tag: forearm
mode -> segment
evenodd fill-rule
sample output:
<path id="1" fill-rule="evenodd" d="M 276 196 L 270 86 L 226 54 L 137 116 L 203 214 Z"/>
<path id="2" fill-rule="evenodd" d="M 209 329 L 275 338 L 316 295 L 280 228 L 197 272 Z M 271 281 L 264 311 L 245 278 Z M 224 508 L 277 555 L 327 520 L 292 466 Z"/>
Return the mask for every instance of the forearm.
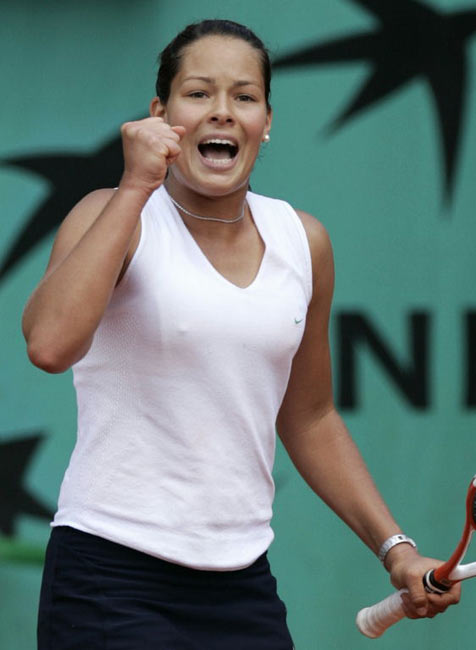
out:
<path id="1" fill-rule="evenodd" d="M 283 441 L 292 460 L 303 477 L 314 491 L 345 521 L 374 553 L 378 553 L 381 545 L 388 537 L 401 531 L 385 504 L 370 475 L 360 453 L 335 409 L 331 409 L 321 417 L 312 419 L 305 428 L 282 437 Z"/>
<path id="2" fill-rule="evenodd" d="M 129 189 L 119 188 L 83 235 L 65 257 L 52 266 L 27 303 L 23 318 L 23 332 L 28 344 L 28 352 L 32 362 L 50 372 L 62 372 L 85 354 L 110 299 L 132 240 L 146 198 L 142 193 Z"/>

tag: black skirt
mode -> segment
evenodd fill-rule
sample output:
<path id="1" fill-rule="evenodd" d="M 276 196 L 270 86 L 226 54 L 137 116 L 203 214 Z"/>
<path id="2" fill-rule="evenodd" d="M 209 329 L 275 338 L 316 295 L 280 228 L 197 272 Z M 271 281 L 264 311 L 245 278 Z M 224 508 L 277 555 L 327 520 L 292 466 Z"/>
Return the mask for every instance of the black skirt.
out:
<path id="1" fill-rule="evenodd" d="M 55 527 L 47 549 L 40 600 L 38 627 L 38 650 L 293 650 L 293 644 L 286 623 L 286 610 L 276 591 L 276 584 L 265 553 L 248 568 L 235 571 L 200 571 L 167 562 L 89 534 L 67 527 Z"/>

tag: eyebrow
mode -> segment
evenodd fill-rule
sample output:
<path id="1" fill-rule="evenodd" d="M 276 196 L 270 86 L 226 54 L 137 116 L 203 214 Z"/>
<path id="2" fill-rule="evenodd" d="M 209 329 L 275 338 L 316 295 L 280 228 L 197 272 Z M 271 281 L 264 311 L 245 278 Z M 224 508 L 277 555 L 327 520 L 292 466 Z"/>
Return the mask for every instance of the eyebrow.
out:
<path id="1" fill-rule="evenodd" d="M 205 82 L 205 83 L 214 84 L 216 83 L 216 79 L 204 76 L 191 76 L 184 79 L 184 82 L 193 80 L 197 80 Z M 254 81 L 246 80 L 239 80 L 233 83 L 233 87 L 240 87 L 244 86 L 251 85 L 259 86 L 259 84 Z"/>

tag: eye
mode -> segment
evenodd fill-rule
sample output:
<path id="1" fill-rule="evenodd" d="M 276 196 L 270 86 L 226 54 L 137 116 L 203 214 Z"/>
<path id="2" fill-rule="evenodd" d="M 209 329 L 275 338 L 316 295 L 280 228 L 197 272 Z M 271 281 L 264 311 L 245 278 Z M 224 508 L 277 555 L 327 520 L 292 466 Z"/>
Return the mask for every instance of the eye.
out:
<path id="1" fill-rule="evenodd" d="M 204 98 L 207 96 L 205 92 L 203 91 L 194 91 L 190 93 L 189 92 L 188 96 L 193 98 L 197 98 L 199 99 Z"/>
<path id="2" fill-rule="evenodd" d="M 249 95 L 244 94 L 240 94 L 238 97 L 238 100 L 244 102 L 254 102 L 255 100 L 254 98 Z"/>

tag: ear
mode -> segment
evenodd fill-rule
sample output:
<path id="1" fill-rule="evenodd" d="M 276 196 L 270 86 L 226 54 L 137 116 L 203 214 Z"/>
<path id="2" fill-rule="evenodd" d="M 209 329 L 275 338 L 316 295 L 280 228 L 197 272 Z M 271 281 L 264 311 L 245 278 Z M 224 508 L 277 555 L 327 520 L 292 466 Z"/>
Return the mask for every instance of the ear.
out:
<path id="1" fill-rule="evenodd" d="M 273 116 L 273 112 L 270 108 L 267 113 L 267 114 L 264 131 L 263 132 L 263 140 L 266 135 L 270 136 L 269 135 L 269 133 L 271 129 L 272 120 Z"/>
<path id="2" fill-rule="evenodd" d="M 167 116 L 166 105 L 162 104 L 161 100 L 157 96 L 152 99 L 150 103 L 149 110 L 150 116 L 155 117 L 160 117 L 167 121 Z"/>

